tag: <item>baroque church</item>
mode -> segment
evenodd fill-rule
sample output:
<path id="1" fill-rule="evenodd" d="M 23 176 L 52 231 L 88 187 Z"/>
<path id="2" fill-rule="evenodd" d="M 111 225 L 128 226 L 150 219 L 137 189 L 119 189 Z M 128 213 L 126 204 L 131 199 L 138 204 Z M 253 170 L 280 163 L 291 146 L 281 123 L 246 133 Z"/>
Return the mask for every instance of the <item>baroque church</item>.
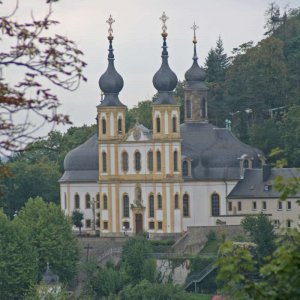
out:
<path id="1" fill-rule="evenodd" d="M 208 89 L 205 83 L 205 70 L 199 66 L 196 48 L 197 41 L 195 35 L 196 25 L 193 26 L 194 32 L 192 66 L 185 72 L 184 107 L 184 122 L 180 125 L 180 106 L 172 94 L 178 83 L 176 74 L 172 71 L 168 63 L 167 33 L 165 24 L 167 17 L 163 14 L 161 67 L 153 76 L 153 84 L 158 93 L 152 104 L 152 116 L 153 128 L 149 129 L 138 123 L 126 133 L 125 127 L 126 105 L 118 98 L 123 86 L 123 77 L 116 71 L 111 24 L 115 21 L 110 17 L 108 21 L 109 31 L 108 67 L 99 80 L 99 86 L 105 97 L 97 107 L 98 132 L 83 144 L 69 152 L 65 158 L 64 165 L 65 172 L 60 180 L 61 205 L 66 214 L 71 215 L 75 209 L 84 212 L 84 230 L 98 229 L 104 234 L 139 233 L 145 231 L 152 233 L 178 233 L 186 230 L 190 226 L 210 226 L 218 224 L 220 218 L 230 215 L 228 199 L 229 194 L 243 176 L 245 169 L 261 169 L 265 162 L 262 152 L 239 141 L 228 128 L 219 128 L 209 123 L 207 104 Z"/>

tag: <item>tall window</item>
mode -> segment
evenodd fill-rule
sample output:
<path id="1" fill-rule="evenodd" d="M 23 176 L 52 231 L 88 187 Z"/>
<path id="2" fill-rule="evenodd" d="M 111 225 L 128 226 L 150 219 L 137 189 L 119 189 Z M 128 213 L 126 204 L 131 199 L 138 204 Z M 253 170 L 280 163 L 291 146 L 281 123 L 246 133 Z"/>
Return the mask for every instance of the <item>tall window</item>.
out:
<path id="1" fill-rule="evenodd" d="M 150 218 L 154 218 L 154 197 L 152 193 L 149 197 L 149 216 Z"/>
<path id="2" fill-rule="evenodd" d="M 64 204 L 66 210 L 67 208 L 67 196 L 65 192 L 64 194 Z"/>
<path id="3" fill-rule="evenodd" d="M 90 195 L 87 193 L 85 197 L 85 206 L 87 209 L 91 208 L 91 200 L 90 202 L 91 198 L 90 200 Z"/>
<path id="4" fill-rule="evenodd" d="M 174 172 L 177 172 L 178 170 L 178 152 L 176 151 L 174 151 L 173 159 L 174 167 Z"/>
<path id="5" fill-rule="evenodd" d="M 103 117 L 102 122 L 102 134 L 106 134 L 106 121 Z"/>
<path id="6" fill-rule="evenodd" d="M 186 102 L 186 116 L 189 120 L 191 117 L 191 102 L 192 101 L 188 100 Z"/>
<path id="7" fill-rule="evenodd" d="M 162 197 L 159 193 L 157 197 L 158 203 L 158 209 L 162 209 Z"/>
<path id="8" fill-rule="evenodd" d="M 127 152 L 123 152 L 122 155 L 122 167 L 123 171 L 127 172 L 128 170 L 128 154 Z"/>
<path id="9" fill-rule="evenodd" d="M 189 196 L 188 194 L 184 194 L 183 199 L 183 217 L 189 217 Z"/>
<path id="10" fill-rule="evenodd" d="M 211 200 L 211 210 L 212 216 L 219 216 L 220 214 L 220 198 L 218 194 L 214 193 L 213 195 L 212 193 Z"/>
<path id="11" fill-rule="evenodd" d="M 182 170 L 183 176 L 188 176 L 189 174 L 188 166 L 188 162 L 187 161 L 183 161 L 182 166 Z"/>
<path id="12" fill-rule="evenodd" d="M 157 171 L 160 172 L 161 170 L 161 153 L 159 150 L 156 152 L 157 160 Z"/>
<path id="13" fill-rule="evenodd" d="M 107 171 L 107 157 L 105 152 L 102 152 L 102 170 L 105 174 Z"/>
<path id="14" fill-rule="evenodd" d="M 104 194 L 103 197 L 103 209 L 106 210 L 108 209 L 108 199 L 106 194 Z"/>
<path id="15" fill-rule="evenodd" d="M 249 163 L 248 159 L 245 159 L 243 162 L 243 167 L 244 169 L 249 168 Z"/>
<path id="16" fill-rule="evenodd" d="M 175 194 L 174 201 L 174 205 L 175 209 L 178 209 L 179 207 L 179 198 L 178 194 Z"/>
<path id="17" fill-rule="evenodd" d="M 150 150 L 147 155 L 148 157 L 147 156 L 148 169 L 149 171 L 153 171 L 153 152 Z"/>
<path id="18" fill-rule="evenodd" d="M 138 152 L 135 152 L 135 169 L 136 171 L 140 171 L 141 169 L 141 156 L 140 152 L 136 151 Z"/>
<path id="19" fill-rule="evenodd" d="M 123 198 L 123 217 L 125 218 L 129 218 L 129 199 L 128 195 L 124 195 Z"/>
<path id="20" fill-rule="evenodd" d="M 100 209 L 100 195 L 101 194 L 97 193 L 96 198 L 96 208 L 99 209 Z"/>
<path id="21" fill-rule="evenodd" d="M 160 133 L 161 129 L 160 124 L 160 119 L 158 116 L 156 119 L 156 125 L 157 133 Z"/>
<path id="22" fill-rule="evenodd" d="M 75 209 L 80 209 L 80 198 L 78 194 L 76 193 L 74 197 L 74 205 Z"/>
<path id="23" fill-rule="evenodd" d="M 119 134 L 122 133 L 122 120 L 120 117 L 118 120 L 118 132 Z"/>
<path id="24" fill-rule="evenodd" d="M 176 116 L 173 116 L 172 121 L 172 131 L 175 132 L 177 131 L 177 120 Z"/>

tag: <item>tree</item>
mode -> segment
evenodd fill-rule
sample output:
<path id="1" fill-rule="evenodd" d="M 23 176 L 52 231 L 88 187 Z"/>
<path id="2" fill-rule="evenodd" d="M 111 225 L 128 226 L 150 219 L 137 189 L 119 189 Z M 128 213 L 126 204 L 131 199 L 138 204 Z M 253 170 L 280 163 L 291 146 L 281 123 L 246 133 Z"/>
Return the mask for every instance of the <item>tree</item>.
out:
<path id="1" fill-rule="evenodd" d="M 77 241 L 72 232 L 70 219 L 66 217 L 60 207 L 52 203 L 45 203 L 42 198 L 38 197 L 34 199 L 29 199 L 22 210 L 18 214 L 14 221 L 17 225 L 24 227 L 29 231 L 32 244 L 38 255 L 38 273 L 40 277 L 45 270 L 47 263 L 49 263 L 62 282 L 69 282 L 75 274 L 77 269 L 77 264 L 79 257 L 79 250 Z"/>
<path id="2" fill-rule="evenodd" d="M 37 269 L 38 269 L 37 262 L 37 251 L 33 246 L 30 239 L 30 232 L 27 228 L 9 220 L 5 214 L 0 209 L 0 291 L 1 299 L 20 299 L 31 285 L 36 283 L 38 274 Z"/>
<path id="3" fill-rule="evenodd" d="M 135 106 L 131 109 L 127 110 L 126 117 L 126 130 L 128 130 L 134 126 L 137 122 L 144 125 L 146 127 L 150 129 L 152 129 L 152 101 L 150 100 L 145 100 L 140 102 L 139 102 L 137 106 Z"/>
<path id="4" fill-rule="evenodd" d="M 140 281 L 146 277 L 148 277 L 147 279 L 153 280 L 157 278 L 153 274 L 153 267 L 155 271 L 155 266 L 149 261 L 148 254 L 151 253 L 151 243 L 143 236 L 137 236 L 127 241 L 123 247 L 122 254 L 122 262 L 125 266 L 126 273 L 132 278 L 132 283 L 136 283 Z"/>
<path id="5" fill-rule="evenodd" d="M 6 16 L 0 17 L 1 40 L 5 41 L 8 50 L 0 52 L 0 67 L 13 69 L 17 74 L 13 80 L 2 77 L 0 81 L 0 151 L 1 155 L 7 151 L 17 151 L 23 149 L 27 142 L 34 140 L 34 132 L 39 128 L 46 123 L 55 124 L 61 124 L 71 123 L 68 116 L 57 113 L 57 109 L 60 104 L 58 97 L 51 91 L 50 86 L 56 86 L 71 91 L 77 89 L 81 80 L 86 80 L 82 73 L 83 68 L 87 65 L 81 60 L 82 52 L 76 47 L 75 43 L 64 36 L 57 34 L 51 34 L 44 32 L 53 28 L 58 22 L 50 19 L 51 13 L 51 6 L 48 14 L 41 20 L 37 20 L 32 17 L 32 20 L 22 23 L 13 20 L 13 16 L 18 12 L 18 0 L 14 11 Z M 32 114 L 41 120 L 41 124 L 34 127 L 31 121 Z"/>
<path id="6" fill-rule="evenodd" d="M 73 225 L 75 225 L 78 229 L 79 227 L 79 232 L 81 236 L 81 229 L 83 226 L 82 220 L 84 219 L 84 214 L 81 212 L 77 210 L 74 210 L 72 213 L 72 219 Z"/>
<path id="7" fill-rule="evenodd" d="M 208 102 L 210 115 L 210 119 L 214 124 L 223 126 L 226 116 L 226 112 L 224 115 L 224 108 L 225 104 L 224 99 L 224 85 L 226 72 L 228 68 L 229 64 L 229 59 L 226 53 L 224 53 L 223 43 L 221 37 L 219 37 L 216 43 L 216 47 L 210 50 L 207 57 L 205 61 L 206 77 L 207 84 L 209 88 L 208 98 Z"/>
<path id="8" fill-rule="evenodd" d="M 252 242 L 256 244 L 255 250 L 257 257 L 258 265 L 262 265 L 268 257 L 272 255 L 272 254 L 276 248 L 275 243 L 275 239 L 276 237 L 273 225 L 267 216 L 261 212 L 261 213 L 256 216 L 248 216 L 244 218 L 241 222 L 241 224 L 246 232 L 248 233 Z"/>

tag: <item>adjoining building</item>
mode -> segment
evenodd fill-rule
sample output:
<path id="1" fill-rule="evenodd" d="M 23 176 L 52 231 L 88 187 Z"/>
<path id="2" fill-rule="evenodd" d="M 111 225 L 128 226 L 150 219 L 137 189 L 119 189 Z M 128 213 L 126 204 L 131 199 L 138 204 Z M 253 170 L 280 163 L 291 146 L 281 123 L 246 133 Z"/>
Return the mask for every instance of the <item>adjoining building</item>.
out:
<path id="1" fill-rule="evenodd" d="M 109 42 L 108 67 L 99 80 L 99 86 L 105 97 L 97 107 L 98 132 L 83 144 L 69 152 L 65 158 L 64 165 L 65 172 L 60 180 L 61 196 L 61 205 L 67 214 L 71 214 L 73 210 L 81 210 L 84 214 L 84 231 L 96 227 L 103 233 L 121 234 L 124 229 L 130 233 L 139 233 L 145 231 L 152 233 L 178 233 L 186 230 L 188 226 L 205 226 L 218 224 L 221 217 L 232 213 L 228 208 L 227 197 L 244 175 L 246 169 L 261 169 L 265 162 L 262 152 L 239 141 L 228 128 L 219 128 L 209 123 L 207 104 L 208 89 L 205 83 L 205 70 L 199 66 L 196 48 L 197 42 L 194 29 L 194 52 L 192 65 L 185 74 L 186 85 L 184 91 L 184 123 L 180 125 L 180 106 L 172 94 L 178 82 L 176 74 L 169 68 L 168 59 L 167 35 L 165 23 L 166 18 L 163 13 L 163 29 L 162 62 L 160 67 L 153 77 L 153 84 L 157 91 L 157 96 L 152 104 L 152 113 L 153 129 L 149 129 L 138 123 L 126 133 L 125 127 L 126 107 L 120 100 L 119 96 L 124 84 L 122 76 L 114 68 L 113 37 L 111 27 L 113 20 L 109 19 L 110 28 L 108 38 Z"/>
<path id="2" fill-rule="evenodd" d="M 228 196 L 228 211 L 227 222 L 239 224 L 241 219 L 246 215 L 252 215 L 261 212 L 268 215 L 273 222 L 276 228 L 285 228 L 298 227 L 300 211 L 300 207 L 297 202 L 300 198 L 300 192 L 298 192 L 294 195 L 290 195 L 286 201 L 280 201 L 280 193 L 274 189 L 276 178 L 280 177 L 285 180 L 287 180 L 300 177 L 300 171 L 292 168 L 272 168 L 265 164 L 262 169 L 249 169 L 245 170 L 244 178 L 238 182 Z"/>

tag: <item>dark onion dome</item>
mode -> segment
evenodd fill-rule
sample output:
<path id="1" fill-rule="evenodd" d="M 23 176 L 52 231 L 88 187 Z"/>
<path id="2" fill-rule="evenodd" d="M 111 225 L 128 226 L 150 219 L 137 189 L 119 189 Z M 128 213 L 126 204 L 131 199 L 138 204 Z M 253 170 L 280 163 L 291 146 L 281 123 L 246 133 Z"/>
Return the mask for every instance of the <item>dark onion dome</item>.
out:
<path id="1" fill-rule="evenodd" d="M 98 138 L 96 133 L 84 143 L 69 152 L 66 156 L 64 160 L 64 168 L 65 172 L 59 181 L 62 182 L 88 181 L 97 181 L 99 172 L 98 143 Z"/>
<path id="2" fill-rule="evenodd" d="M 114 57 L 112 44 L 113 38 L 114 37 L 110 34 L 108 37 L 109 43 L 109 47 L 108 52 L 109 50 L 108 59 L 108 66 L 104 74 L 100 77 L 99 82 L 99 86 L 102 91 L 105 95 L 103 100 L 99 106 L 124 106 L 120 101 L 118 96 L 119 92 L 123 89 L 124 83 L 122 76 L 116 71 L 114 64 Z"/>
<path id="3" fill-rule="evenodd" d="M 261 162 L 260 158 L 264 156 L 261 151 L 243 143 L 234 136 L 230 130 L 223 128 L 219 128 L 209 123 L 186 123 L 181 125 L 180 129 L 182 140 L 182 155 L 191 159 L 192 161 L 192 168 L 191 170 L 192 176 L 190 180 L 240 180 L 240 159 L 244 154 L 251 159 L 253 168 L 257 168 L 260 167 Z"/>
<path id="4" fill-rule="evenodd" d="M 196 48 L 197 41 L 195 35 L 193 40 L 194 46 L 194 50 L 193 63 L 190 69 L 185 73 L 186 85 L 187 88 L 196 89 L 207 89 L 207 88 L 204 82 L 206 78 L 206 74 L 205 70 L 201 67 L 199 66 Z"/>
<path id="5" fill-rule="evenodd" d="M 157 71 L 153 77 L 153 86 L 157 89 L 158 93 L 158 97 L 154 100 L 154 104 L 173 104 L 177 105 L 177 102 L 172 95 L 172 91 L 176 88 L 178 81 L 176 74 L 170 69 L 168 62 L 168 57 L 167 44 L 166 42 L 167 32 L 162 32 L 163 40 L 162 62 L 160 69 Z"/>

